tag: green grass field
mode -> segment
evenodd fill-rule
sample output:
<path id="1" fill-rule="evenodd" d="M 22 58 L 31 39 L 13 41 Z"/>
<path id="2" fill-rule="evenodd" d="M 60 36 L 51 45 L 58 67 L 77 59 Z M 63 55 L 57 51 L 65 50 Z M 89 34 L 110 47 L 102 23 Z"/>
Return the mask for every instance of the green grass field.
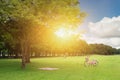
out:
<path id="1" fill-rule="evenodd" d="M 85 56 L 79 57 L 69 57 L 65 58 L 63 57 L 45 58 L 39 58 L 31 59 L 31 63 L 27 65 L 25 70 L 22 70 L 20 66 L 21 66 L 21 60 L 19 59 L 0 59 L 0 80 L 120 80 L 120 55 L 110 56 L 103 56 L 95 55 L 90 57 L 92 58 L 90 59 L 97 59 L 99 61 L 99 65 L 95 67 L 86 67 L 83 65 Z M 48 71 L 41 70 L 37 69 L 42 67 L 52 67 L 59 68 L 59 70 L 49 71 Z"/>

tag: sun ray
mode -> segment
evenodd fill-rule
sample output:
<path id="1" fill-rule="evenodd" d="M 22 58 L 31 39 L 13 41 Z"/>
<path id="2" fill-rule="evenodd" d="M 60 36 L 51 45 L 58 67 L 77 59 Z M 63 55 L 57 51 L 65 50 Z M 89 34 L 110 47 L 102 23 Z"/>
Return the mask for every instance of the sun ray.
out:
<path id="1" fill-rule="evenodd" d="M 64 38 L 66 34 L 66 30 L 63 28 L 61 28 L 54 33 L 59 37 Z"/>

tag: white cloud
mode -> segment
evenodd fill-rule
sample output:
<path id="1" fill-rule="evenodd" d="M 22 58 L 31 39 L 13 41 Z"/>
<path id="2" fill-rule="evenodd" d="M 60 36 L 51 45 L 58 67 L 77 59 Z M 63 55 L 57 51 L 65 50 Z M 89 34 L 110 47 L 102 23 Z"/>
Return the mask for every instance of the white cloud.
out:
<path id="1" fill-rule="evenodd" d="M 111 18 L 105 17 L 100 21 L 95 23 L 91 22 L 88 24 L 88 28 L 89 30 L 86 35 L 83 35 L 83 39 L 84 39 L 89 43 L 103 43 L 109 45 L 113 46 L 111 47 L 116 47 L 116 48 L 120 47 L 120 16 Z"/>
<path id="2" fill-rule="evenodd" d="M 108 18 L 106 17 L 101 20 L 101 21 L 94 23 L 90 22 L 88 26 L 89 30 L 90 28 L 90 34 L 91 32 L 94 36 L 101 37 L 120 37 L 120 16 L 118 17 Z"/>

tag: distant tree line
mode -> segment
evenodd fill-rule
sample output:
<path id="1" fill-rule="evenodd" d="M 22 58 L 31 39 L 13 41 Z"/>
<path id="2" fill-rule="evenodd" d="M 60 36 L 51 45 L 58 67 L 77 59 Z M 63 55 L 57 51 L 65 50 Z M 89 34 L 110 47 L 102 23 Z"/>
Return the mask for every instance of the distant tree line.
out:
<path id="1" fill-rule="evenodd" d="M 75 44 L 77 44 L 78 45 L 73 45 L 70 47 L 62 48 L 58 48 L 56 47 L 52 48 L 47 45 L 42 45 L 41 47 L 35 46 L 30 49 L 30 57 L 51 57 L 60 56 L 58 57 L 63 56 L 61 57 L 66 56 L 81 56 L 91 54 L 106 55 L 115 55 L 120 54 L 120 49 L 113 48 L 110 46 L 102 44 L 87 44 L 85 41 L 81 40 Z M 0 43 L 0 57 L 3 58 L 20 58 L 22 55 L 19 49 L 21 49 L 17 46 L 11 47 L 13 46 L 8 45 L 8 43 L 2 42 L 4 43 Z"/>
<path id="2" fill-rule="evenodd" d="M 120 49 L 117 49 L 112 47 L 108 45 L 102 44 L 90 44 L 91 54 L 95 54 L 104 55 L 111 55 L 120 54 Z"/>

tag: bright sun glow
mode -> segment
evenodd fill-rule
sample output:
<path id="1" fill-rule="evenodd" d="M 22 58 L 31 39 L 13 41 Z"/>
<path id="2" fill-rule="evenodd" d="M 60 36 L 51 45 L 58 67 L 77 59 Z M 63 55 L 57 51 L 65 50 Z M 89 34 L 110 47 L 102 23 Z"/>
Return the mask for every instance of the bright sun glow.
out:
<path id="1" fill-rule="evenodd" d="M 70 29 L 62 28 L 61 28 L 56 31 L 55 32 L 56 35 L 61 38 L 67 38 L 71 36 L 71 35 L 75 35 L 76 33 L 76 32 Z"/>
<path id="2" fill-rule="evenodd" d="M 60 28 L 60 29 L 55 32 L 55 33 L 57 36 L 62 38 L 65 37 L 66 33 L 66 30 L 64 28 Z"/>

